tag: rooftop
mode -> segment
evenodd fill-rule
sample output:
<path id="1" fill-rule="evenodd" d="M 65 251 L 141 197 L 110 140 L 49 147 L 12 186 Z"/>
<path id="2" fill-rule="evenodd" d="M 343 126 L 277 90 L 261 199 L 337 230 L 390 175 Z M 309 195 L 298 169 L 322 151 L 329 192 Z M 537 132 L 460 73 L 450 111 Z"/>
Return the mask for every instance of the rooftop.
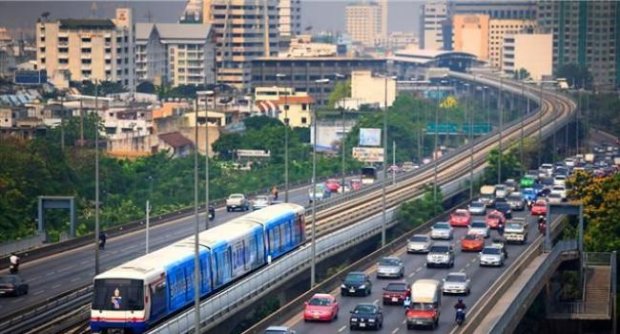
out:
<path id="1" fill-rule="evenodd" d="M 115 29 L 115 24 L 109 19 L 61 19 L 58 21 L 60 25 L 60 29 Z"/>
<path id="2" fill-rule="evenodd" d="M 155 28 L 162 40 L 204 40 L 208 38 L 211 28 L 210 24 L 191 24 L 169 23 L 136 23 L 136 40 L 147 40 L 149 37 L 153 28 Z"/>
<path id="3" fill-rule="evenodd" d="M 159 139 L 160 139 L 172 147 L 177 148 L 183 147 L 186 146 L 193 146 L 193 142 L 188 139 L 185 137 L 179 132 L 174 131 L 176 132 L 172 132 L 158 135 Z"/>

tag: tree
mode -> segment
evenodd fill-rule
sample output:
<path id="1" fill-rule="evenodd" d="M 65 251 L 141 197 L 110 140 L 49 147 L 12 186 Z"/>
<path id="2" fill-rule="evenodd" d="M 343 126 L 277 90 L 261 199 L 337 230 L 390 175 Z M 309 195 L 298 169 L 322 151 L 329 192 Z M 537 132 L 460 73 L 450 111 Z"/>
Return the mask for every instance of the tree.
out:
<path id="1" fill-rule="evenodd" d="M 593 79 L 591 74 L 585 65 L 579 65 L 572 63 L 562 65 L 558 68 L 555 74 L 556 78 L 565 78 L 569 85 L 577 89 L 585 88 L 586 89 L 591 89 Z"/>
<path id="2" fill-rule="evenodd" d="M 520 68 L 519 70 L 514 73 L 514 79 L 517 80 L 523 80 L 530 79 L 531 77 L 531 75 L 528 70 L 524 68 Z"/>
<path id="3" fill-rule="evenodd" d="M 343 82 L 341 81 L 337 82 L 334 87 L 328 98 L 328 105 L 327 103 L 328 108 L 333 109 L 338 101 L 351 96 L 351 82 L 352 81 L 348 80 Z"/>
<path id="4" fill-rule="evenodd" d="M 249 117 L 243 120 L 247 130 L 260 130 L 266 127 L 283 126 L 282 122 L 275 118 L 266 116 L 258 116 L 254 117 Z"/>
<path id="5" fill-rule="evenodd" d="M 103 96 L 111 94 L 126 92 L 127 90 L 119 83 L 108 81 L 103 81 L 99 83 L 97 89 L 95 89 L 95 84 L 90 81 L 84 81 L 77 84 L 77 88 L 81 91 L 82 94 L 87 95 L 94 96 L 96 92 L 99 96 Z M 94 91 L 97 90 L 97 92 Z"/>
<path id="6" fill-rule="evenodd" d="M 442 212 L 443 210 L 442 204 L 443 200 L 443 196 L 440 189 L 438 189 L 437 202 L 434 202 L 434 197 L 432 187 L 427 187 L 422 197 L 414 200 L 403 203 L 399 208 L 398 215 L 399 221 L 408 223 L 412 228 L 420 225 L 431 219 L 437 212 Z"/>
<path id="7" fill-rule="evenodd" d="M 516 149 L 512 149 L 502 155 L 501 164 L 501 175 L 503 179 L 511 178 L 515 178 L 519 176 L 522 169 L 522 165 L 518 158 L 518 153 Z M 488 167 L 485 168 L 484 173 L 484 179 L 486 184 L 493 184 L 497 183 L 497 177 L 499 165 L 499 158 L 500 154 L 498 149 L 492 149 L 487 157 Z"/>
<path id="8" fill-rule="evenodd" d="M 156 88 L 154 84 L 149 81 L 145 81 L 141 83 L 136 87 L 136 92 L 140 93 L 155 94 L 156 92 Z"/>

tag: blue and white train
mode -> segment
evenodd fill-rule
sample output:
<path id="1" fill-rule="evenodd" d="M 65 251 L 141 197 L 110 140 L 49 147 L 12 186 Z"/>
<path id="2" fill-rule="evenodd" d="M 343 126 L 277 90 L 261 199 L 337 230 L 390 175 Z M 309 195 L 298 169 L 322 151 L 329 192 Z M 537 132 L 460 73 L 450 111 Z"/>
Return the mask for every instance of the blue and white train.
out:
<path id="1" fill-rule="evenodd" d="M 94 277 L 94 294 L 91 310 L 90 328 L 94 332 L 108 332 L 141 333 L 163 318 L 193 303 L 194 293 L 194 236 L 181 240 L 171 245 L 118 266 Z M 199 234 L 199 245 L 201 279 L 200 294 L 204 297 L 231 282 L 281 256 L 303 244 L 305 240 L 304 208 L 299 205 L 287 203 L 273 205 L 245 215 L 203 232 Z"/>

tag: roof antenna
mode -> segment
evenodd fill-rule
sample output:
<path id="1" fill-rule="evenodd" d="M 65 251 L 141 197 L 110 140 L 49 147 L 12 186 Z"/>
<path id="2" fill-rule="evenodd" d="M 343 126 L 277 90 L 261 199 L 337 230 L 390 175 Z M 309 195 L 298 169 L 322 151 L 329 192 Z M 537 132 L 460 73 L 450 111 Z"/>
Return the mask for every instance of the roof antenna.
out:
<path id="1" fill-rule="evenodd" d="M 151 23 L 152 21 L 152 14 L 150 10 L 151 9 L 149 9 L 146 14 L 145 17 L 147 18 L 147 22 Z"/>

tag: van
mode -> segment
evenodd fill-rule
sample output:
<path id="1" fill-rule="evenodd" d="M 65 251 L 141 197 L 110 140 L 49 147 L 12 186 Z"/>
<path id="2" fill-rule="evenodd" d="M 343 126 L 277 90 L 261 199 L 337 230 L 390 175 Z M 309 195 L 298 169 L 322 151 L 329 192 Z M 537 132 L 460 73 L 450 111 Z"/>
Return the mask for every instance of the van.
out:
<path id="1" fill-rule="evenodd" d="M 479 201 L 484 203 L 487 207 L 491 207 L 494 205 L 495 195 L 495 186 L 487 185 L 485 185 L 481 187 Z"/>
<path id="2" fill-rule="evenodd" d="M 437 328 L 439 322 L 441 302 L 441 285 L 438 280 L 430 279 L 421 279 L 414 282 L 411 287 L 411 304 L 406 313 L 407 329 L 412 329 L 416 327 L 429 327 L 433 329 Z"/>

